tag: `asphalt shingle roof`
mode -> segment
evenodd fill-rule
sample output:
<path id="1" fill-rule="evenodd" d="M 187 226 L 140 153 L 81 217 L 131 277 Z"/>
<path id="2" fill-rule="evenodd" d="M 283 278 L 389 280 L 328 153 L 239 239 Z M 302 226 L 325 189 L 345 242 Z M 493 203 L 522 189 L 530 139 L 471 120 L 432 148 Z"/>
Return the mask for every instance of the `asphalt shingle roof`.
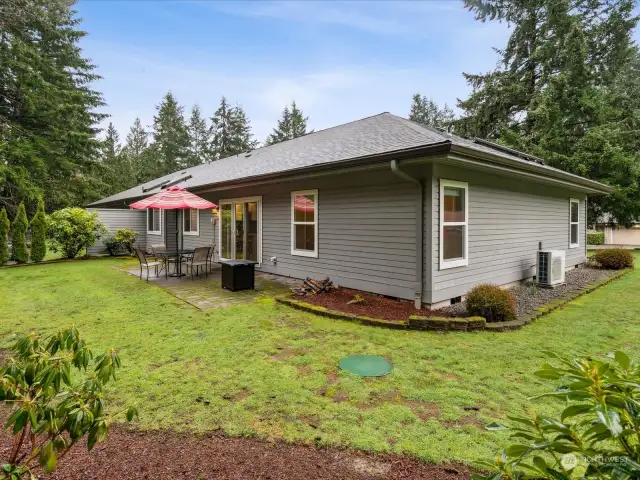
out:
<path id="1" fill-rule="evenodd" d="M 420 125 L 403 118 L 385 112 L 380 114 L 316 132 L 274 145 L 259 148 L 251 152 L 237 155 L 172 173 L 95 202 L 91 206 L 118 203 L 153 194 L 161 190 L 159 184 L 168 182 L 172 183 L 182 178 L 191 177 L 177 184 L 184 188 L 194 188 L 298 170 L 331 163 L 388 153 L 446 142 L 497 156 L 528 163 L 537 163 L 524 159 L 520 156 L 431 128 Z"/>

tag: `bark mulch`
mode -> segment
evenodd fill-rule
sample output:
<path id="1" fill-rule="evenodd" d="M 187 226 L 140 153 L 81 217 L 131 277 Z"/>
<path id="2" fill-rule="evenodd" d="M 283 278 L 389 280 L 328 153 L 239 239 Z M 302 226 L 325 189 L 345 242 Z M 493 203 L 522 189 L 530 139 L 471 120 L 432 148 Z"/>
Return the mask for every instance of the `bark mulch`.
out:
<path id="1" fill-rule="evenodd" d="M 383 296 L 345 288 L 339 287 L 327 293 L 314 294 L 297 297 L 293 297 L 303 301 L 332 310 L 352 314 L 360 315 L 387 320 L 407 320 L 410 315 L 423 315 L 452 316 L 452 315 L 441 311 L 435 312 L 424 308 L 416 310 L 412 301 L 390 298 Z M 348 304 L 349 301 L 353 300 L 355 295 L 358 295 L 364 299 L 363 302 Z"/>
<path id="2" fill-rule="evenodd" d="M 467 467 L 459 465 L 436 466 L 423 463 L 413 458 L 384 454 L 376 455 L 336 449 L 326 449 L 246 438 L 231 438 L 216 434 L 198 436 L 167 431 L 135 431 L 113 426 L 108 439 L 95 447 L 92 453 L 87 452 L 85 443 L 76 445 L 59 463 L 53 474 L 40 477 L 50 479 L 103 479 L 228 479 L 233 480 L 262 479 L 313 480 L 336 479 L 399 479 L 460 480 L 469 478 L 471 472 Z M 11 445 L 9 431 L 2 429 L 0 435 L 0 459 L 7 458 Z"/>

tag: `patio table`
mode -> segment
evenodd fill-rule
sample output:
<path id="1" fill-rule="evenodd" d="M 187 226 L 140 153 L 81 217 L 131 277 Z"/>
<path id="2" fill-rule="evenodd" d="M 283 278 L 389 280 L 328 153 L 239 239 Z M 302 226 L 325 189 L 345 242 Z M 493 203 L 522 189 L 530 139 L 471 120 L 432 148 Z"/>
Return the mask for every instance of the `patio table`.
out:
<path id="1" fill-rule="evenodd" d="M 167 258 L 173 256 L 177 257 L 178 259 L 176 266 L 176 271 L 172 274 L 169 275 L 175 277 L 180 277 L 184 276 L 181 268 L 182 262 L 181 260 L 183 256 L 193 255 L 194 249 L 184 249 L 163 249 L 154 251 L 155 254 L 161 257 Z"/>

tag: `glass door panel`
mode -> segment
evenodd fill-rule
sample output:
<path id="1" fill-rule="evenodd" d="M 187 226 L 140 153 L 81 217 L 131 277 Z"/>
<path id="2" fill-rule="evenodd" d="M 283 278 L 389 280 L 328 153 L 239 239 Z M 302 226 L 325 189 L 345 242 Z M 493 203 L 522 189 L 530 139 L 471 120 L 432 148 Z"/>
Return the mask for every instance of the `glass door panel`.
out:
<path id="1" fill-rule="evenodd" d="M 229 260 L 242 260 L 259 261 L 260 245 L 260 202 L 256 200 L 242 201 L 229 200 L 220 203 L 220 250 L 221 258 Z"/>
<path id="2" fill-rule="evenodd" d="M 221 248 L 220 252 L 222 258 L 229 259 L 233 259 L 232 242 L 233 223 L 232 218 L 232 204 L 222 204 L 220 209 L 221 221 Z"/>
<path id="3" fill-rule="evenodd" d="M 257 202 L 245 202 L 246 220 L 246 239 L 244 252 L 246 260 L 257 261 L 258 237 L 258 206 Z"/>
<path id="4" fill-rule="evenodd" d="M 245 259 L 244 253 L 245 251 L 245 233 L 244 218 L 245 220 L 244 210 L 245 204 L 240 203 L 238 204 L 234 204 L 235 210 L 235 260 L 241 260 Z"/>

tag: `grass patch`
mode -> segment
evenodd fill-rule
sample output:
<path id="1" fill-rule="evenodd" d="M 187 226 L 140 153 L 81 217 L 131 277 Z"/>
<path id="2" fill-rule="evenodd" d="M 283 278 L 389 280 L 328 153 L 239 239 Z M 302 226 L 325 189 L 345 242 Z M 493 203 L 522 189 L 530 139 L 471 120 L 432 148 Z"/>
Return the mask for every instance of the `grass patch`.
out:
<path id="1" fill-rule="evenodd" d="M 512 413 L 555 412 L 556 407 L 540 401 L 532 405 L 525 399 L 549 388 L 532 374 L 544 360 L 541 349 L 602 355 L 621 348 L 637 358 L 640 348 L 635 340 L 640 334 L 640 271 L 636 271 L 540 319 L 523 330 L 496 334 L 490 332 L 441 334 L 418 331 L 380 329 L 321 317 L 289 309 L 270 299 L 259 299 L 249 304 L 201 312 L 170 295 L 161 288 L 116 270 L 132 259 L 110 258 L 88 262 L 75 262 L 0 270 L 0 349 L 9 346 L 17 335 L 33 329 L 50 332 L 75 323 L 95 351 L 111 346 L 118 348 L 123 362 L 120 378 L 108 393 L 111 401 L 122 405 L 136 401 L 140 407 L 140 429 L 171 428 L 182 431 L 202 432 L 220 429 L 231 435 L 251 435 L 287 441 L 349 446 L 358 449 L 407 453 L 435 463 L 451 460 L 470 461 L 492 455 L 502 442 L 509 443 L 505 434 L 484 432 L 482 426 Z M 395 372 L 385 378 L 366 380 L 338 371 L 337 362 L 348 354 L 376 354 L 392 360 Z"/>

